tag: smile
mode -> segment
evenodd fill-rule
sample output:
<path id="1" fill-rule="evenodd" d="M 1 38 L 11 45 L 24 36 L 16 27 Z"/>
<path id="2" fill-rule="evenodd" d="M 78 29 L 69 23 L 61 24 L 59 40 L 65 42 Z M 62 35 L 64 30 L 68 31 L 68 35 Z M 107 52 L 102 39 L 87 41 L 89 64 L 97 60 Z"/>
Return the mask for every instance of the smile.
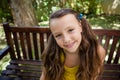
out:
<path id="1" fill-rule="evenodd" d="M 67 48 L 72 48 L 74 46 L 75 42 L 72 42 L 72 43 L 65 45 L 63 45 Z"/>

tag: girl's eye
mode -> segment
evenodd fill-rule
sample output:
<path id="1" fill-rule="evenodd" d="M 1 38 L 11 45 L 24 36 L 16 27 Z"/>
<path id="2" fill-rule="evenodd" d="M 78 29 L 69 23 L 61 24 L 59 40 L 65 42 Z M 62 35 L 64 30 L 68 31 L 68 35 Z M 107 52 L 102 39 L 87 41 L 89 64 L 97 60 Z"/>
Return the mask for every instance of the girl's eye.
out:
<path id="1" fill-rule="evenodd" d="M 75 29 L 69 29 L 68 32 L 71 32 Z"/>
<path id="2" fill-rule="evenodd" d="M 57 38 L 62 36 L 63 35 L 59 34 L 55 36 Z"/>

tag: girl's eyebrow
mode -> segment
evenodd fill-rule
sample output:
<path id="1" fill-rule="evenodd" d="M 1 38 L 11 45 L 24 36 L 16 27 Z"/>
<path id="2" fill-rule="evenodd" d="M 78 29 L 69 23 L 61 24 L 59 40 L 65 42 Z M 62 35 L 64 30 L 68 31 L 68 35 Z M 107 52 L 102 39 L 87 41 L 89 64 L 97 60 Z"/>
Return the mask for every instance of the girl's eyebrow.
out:
<path id="1" fill-rule="evenodd" d="M 79 25 L 68 25 L 65 29 L 65 30 L 73 28 L 76 28 L 74 27 Z"/>
<path id="2" fill-rule="evenodd" d="M 70 28 L 74 26 L 73 24 L 68 24 L 70 25 L 67 25 L 65 29 Z"/>
<path id="3" fill-rule="evenodd" d="M 77 25 L 75 25 L 69 24 L 71 25 L 67 25 L 67 26 L 64 30 L 70 29 L 71 28 L 75 28 L 73 27 Z M 52 32 L 52 34 L 56 35 L 62 33 L 58 31 L 59 32 L 54 31 L 56 32 Z"/>
<path id="4" fill-rule="evenodd" d="M 60 34 L 60 32 L 52 32 L 53 36 L 54 35 Z"/>

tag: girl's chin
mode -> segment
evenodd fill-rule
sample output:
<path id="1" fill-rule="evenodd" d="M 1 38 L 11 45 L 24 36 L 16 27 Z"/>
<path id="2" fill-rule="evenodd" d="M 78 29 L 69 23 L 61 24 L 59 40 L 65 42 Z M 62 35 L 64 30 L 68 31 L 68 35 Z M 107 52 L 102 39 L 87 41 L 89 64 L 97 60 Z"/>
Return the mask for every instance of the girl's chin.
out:
<path id="1" fill-rule="evenodd" d="M 63 52 L 68 53 L 75 53 L 79 50 L 66 50 Z"/>

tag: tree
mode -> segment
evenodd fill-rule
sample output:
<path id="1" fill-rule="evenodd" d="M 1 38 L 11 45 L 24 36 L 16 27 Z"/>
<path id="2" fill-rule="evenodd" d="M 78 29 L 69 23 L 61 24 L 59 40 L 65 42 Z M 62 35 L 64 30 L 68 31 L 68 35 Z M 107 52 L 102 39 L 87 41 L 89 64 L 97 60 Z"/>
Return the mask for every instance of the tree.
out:
<path id="1" fill-rule="evenodd" d="M 11 12 L 9 8 L 9 6 L 7 2 L 7 0 L 1 0 L 0 5 L 0 23 L 6 21 L 4 22 L 8 21 L 6 22 L 12 22 L 13 20 L 12 15 L 11 17 Z"/>
<path id="2" fill-rule="evenodd" d="M 106 0 L 102 1 L 102 9 L 105 14 L 112 15 L 110 14 L 115 15 L 120 15 L 120 0 L 111 0 L 107 1 L 109 0 Z"/>
<path id="3" fill-rule="evenodd" d="M 10 2 L 8 2 L 10 6 L 13 17 L 14 23 L 16 26 L 22 26 L 20 27 L 25 26 L 34 26 L 38 25 L 38 24 L 35 13 L 32 3 L 32 0 L 7 0 Z"/>
<path id="4" fill-rule="evenodd" d="M 88 10 L 89 12 L 87 13 L 92 14 L 96 14 L 97 6 L 96 0 L 89 0 L 89 6 Z"/>

